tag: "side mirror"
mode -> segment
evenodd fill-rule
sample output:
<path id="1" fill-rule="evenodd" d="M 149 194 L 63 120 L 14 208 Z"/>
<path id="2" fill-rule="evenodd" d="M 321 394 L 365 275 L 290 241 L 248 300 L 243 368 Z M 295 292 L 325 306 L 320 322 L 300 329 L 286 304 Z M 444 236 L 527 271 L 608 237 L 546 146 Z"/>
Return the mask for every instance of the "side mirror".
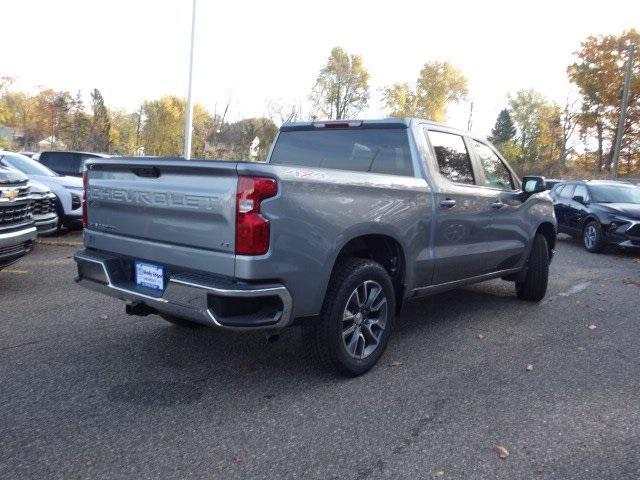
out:
<path id="1" fill-rule="evenodd" d="M 542 192 L 546 190 L 546 184 L 545 177 L 539 176 L 524 176 L 522 179 L 522 190 L 528 194 L 532 194 Z"/>
<path id="2" fill-rule="evenodd" d="M 573 198 L 573 200 L 584 205 L 586 204 L 586 201 L 584 197 L 580 195 L 575 195 Z"/>

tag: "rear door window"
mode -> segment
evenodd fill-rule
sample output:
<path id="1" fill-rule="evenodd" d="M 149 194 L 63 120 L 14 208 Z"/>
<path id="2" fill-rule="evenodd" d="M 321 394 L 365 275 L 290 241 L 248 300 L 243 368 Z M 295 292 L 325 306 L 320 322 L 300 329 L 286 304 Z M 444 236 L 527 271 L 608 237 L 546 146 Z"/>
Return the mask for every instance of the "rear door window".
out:
<path id="1" fill-rule="evenodd" d="M 325 168 L 408 176 L 413 176 L 413 170 L 407 128 L 365 128 L 323 129 L 319 128 L 311 130 L 301 130 L 281 131 L 276 142 L 269 162 L 278 165 L 291 165 L 309 167 Z"/>
<path id="2" fill-rule="evenodd" d="M 559 195 L 561 198 L 570 199 L 573 197 L 573 190 L 574 192 L 575 185 L 571 184 L 569 184 L 564 186 Z"/>
<path id="3" fill-rule="evenodd" d="M 572 196 L 572 198 L 576 196 L 581 196 L 586 202 L 588 199 L 588 193 L 587 189 L 585 185 L 577 185 L 574 192 Z"/>
<path id="4" fill-rule="evenodd" d="M 57 172 L 68 174 L 74 174 L 79 172 L 78 165 L 79 161 L 74 153 L 68 152 L 46 152 L 41 155 L 40 162 Z"/>
<path id="5" fill-rule="evenodd" d="M 449 180 L 455 183 L 474 184 L 475 182 L 470 157 L 463 139 L 460 135 L 436 131 L 428 131 L 428 136 L 434 149 L 440 173 Z"/>

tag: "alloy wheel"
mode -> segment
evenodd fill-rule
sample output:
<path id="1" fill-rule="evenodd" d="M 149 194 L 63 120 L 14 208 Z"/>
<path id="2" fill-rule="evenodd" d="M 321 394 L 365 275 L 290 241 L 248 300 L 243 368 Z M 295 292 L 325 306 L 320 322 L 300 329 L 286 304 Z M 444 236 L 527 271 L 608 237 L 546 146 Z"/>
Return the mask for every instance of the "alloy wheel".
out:
<path id="1" fill-rule="evenodd" d="M 388 303 L 384 290 L 378 282 L 371 280 L 367 280 L 359 285 L 350 295 L 344 308 L 342 322 L 342 340 L 348 354 L 353 358 L 362 359 L 367 357 L 376 350 L 387 327 Z"/>
<path id="2" fill-rule="evenodd" d="M 595 225 L 591 224 L 586 227 L 584 234 L 584 244 L 587 249 L 591 249 L 595 246 L 597 239 L 597 231 Z"/>

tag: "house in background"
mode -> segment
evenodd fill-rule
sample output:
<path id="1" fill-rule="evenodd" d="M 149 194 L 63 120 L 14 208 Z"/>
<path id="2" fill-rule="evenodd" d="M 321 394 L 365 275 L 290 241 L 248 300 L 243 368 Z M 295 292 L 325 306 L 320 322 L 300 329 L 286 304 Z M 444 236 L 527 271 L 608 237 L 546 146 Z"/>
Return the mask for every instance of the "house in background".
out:
<path id="1" fill-rule="evenodd" d="M 13 143 L 14 139 L 14 132 L 13 128 L 2 126 L 0 126 L 0 144 L 5 145 L 10 145 Z"/>
<path id="2" fill-rule="evenodd" d="M 49 136 L 44 139 L 40 140 L 37 144 L 39 150 L 64 150 L 67 148 L 65 143 L 61 141 L 54 136 Z"/>

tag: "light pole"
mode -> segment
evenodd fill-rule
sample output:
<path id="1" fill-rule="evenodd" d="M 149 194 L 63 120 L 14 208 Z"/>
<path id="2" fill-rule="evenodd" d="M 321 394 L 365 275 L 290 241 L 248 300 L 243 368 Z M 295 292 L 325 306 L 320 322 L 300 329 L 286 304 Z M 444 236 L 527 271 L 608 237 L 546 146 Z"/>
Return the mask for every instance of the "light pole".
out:
<path id="1" fill-rule="evenodd" d="M 193 0 L 192 15 L 191 38 L 188 83 L 188 89 L 187 108 L 185 118 L 184 145 L 183 150 L 183 157 L 187 160 L 191 158 L 192 130 L 193 107 L 192 94 L 192 78 L 193 68 L 194 48 L 195 32 L 196 10 L 196 6 L 197 0 Z"/>
<path id="2" fill-rule="evenodd" d="M 634 45 L 630 44 L 628 51 L 628 58 L 621 102 L 621 107 L 614 149 L 613 164 L 613 177 L 618 178 L 618 169 L 619 159 L 622 142 L 622 138 L 626 116 L 626 112 L 628 105 L 628 100 L 630 83 L 633 70 L 634 54 Z"/>

